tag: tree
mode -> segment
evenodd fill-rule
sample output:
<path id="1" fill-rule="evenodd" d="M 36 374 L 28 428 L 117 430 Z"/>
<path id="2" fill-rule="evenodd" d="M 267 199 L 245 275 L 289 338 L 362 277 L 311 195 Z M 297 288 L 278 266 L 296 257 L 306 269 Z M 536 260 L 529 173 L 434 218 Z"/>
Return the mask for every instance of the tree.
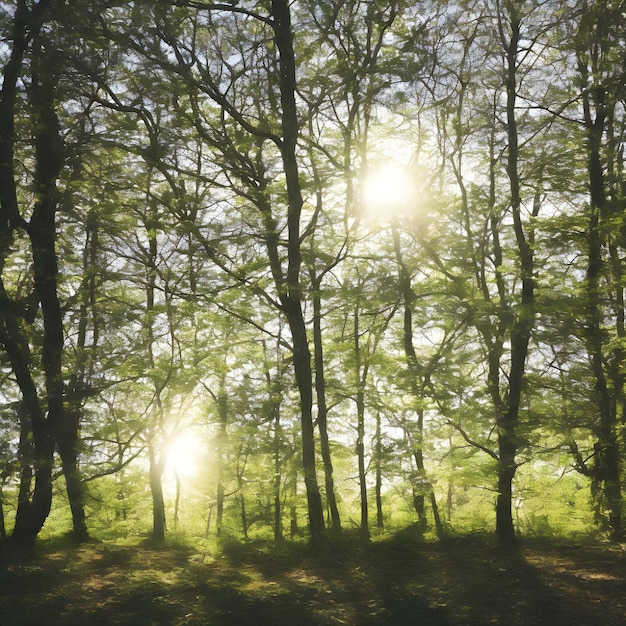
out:
<path id="1" fill-rule="evenodd" d="M 64 323 L 59 293 L 59 272 L 57 255 L 59 194 L 58 183 L 66 161 L 57 106 L 60 75 L 56 66 L 55 45 L 60 44 L 52 37 L 60 35 L 54 26 L 43 32 L 42 25 L 63 17 L 62 5 L 53 7 L 51 2 L 41 2 L 29 9 L 27 3 L 19 1 L 13 18 L 12 51 L 5 66 L 0 113 L 0 147 L 2 166 L 0 201 L 2 212 L 2 274 L 10 268 L 9 261 L 18 228 L 27 235 L 31 253 L 33 301 L 41 315 L 42 335 L 26 333 L 25 328 L 35 329 L 35 315 L 13 300 L 3 281 L 0 285 L 2 320 L 0 340 L 5 349 L 22 396 L 22 450 L 26 449 L 26 439 L 32 431 L 35 486 L 30 498 L 30 472 L 25 465 L 30 462 L 24 458 L 20 496 L 12 539 L 16 545 L 32 543 L 48 515 L 52 494 L 51 482 L 55 441 L 60 455 L 72 510 L 75 536 L 81 541 L 87 537 L 81 485 L 77 464 L 78 427 L 74 416 L 67 411 L 65 403 L 66 389 L 63 371 L 64 339 Z M 34 198 L 28 219 L 26 190 L 19 189 L 18 181 L 21 173 L 16 172 L 15 132 L 20 96 L 17 85 L 26 68 L 28 54 L 29 80 L 26 94 L 33 121 L 33 154 L 35 168 L 32 179 Z M 36 364 L 33 358 L 37 341 L 41 342 L 40 364 Z M 38 388 L 37 380 L 39 371 L 43 377 L 43 388 Z"/>
<path id="2" fill-rule="evenodd" d="M 594 379 L 594 394 L 597 405 L 598 417 L 592 467 L 582 464 L 592 478 L 596 494 L 602 503 L 597 510 L 607 509 L 607 524 L 613 540 L 620 540 L 623 532 L 621 471 L 619 433 L 620 414 L 624 412 L 624 375 L 623 371 L 625 326 L 622 260 L 619 252 L 623 247 L 623 151 L 624 129 L 618 120 L 624 104 L 623 76 L 623 33 L 614 27 L 623 17 L 624 3 L 601 2 L 591 7 L 584 3 L 575 42 L 579 76 L 589 184 L 589 205 L 587 213 L 587 264 L 585 280 L 585 339 Z M 608 326 L 613 337 L 608 338 Z"/>
<path id="3" fill-rule="evenodd" d="M 324 531 L 323 514 L 315 467 L 312 408 L 313 396 L 313 377 L 306 325 L 303 314 L 303 294 L 301 286 L 301 226 L 303 201 L 297 154 L 300 121 L 295 98 L 297 83 L 290 8 L 287 2 L 277 0 L 272 2 L 267 17 L 242 7 L 209 6 L 206 13 L 209 28 L 216 28 L 221 41 L 228 46 L 227 27 L 232 26 L 240 38 L 244 32 L 254 36 L 248 27 L 250 18 L 261 30 L 260 36 L 264 37 L 269 29 L 274 49 L 268 50 L 270 74 L 258 76 L 263 82 L 253 84 L 254 89 L 264 86 L 267 90 L 265 97 L 272 103 L 271 112 L 278 118 L 267 120 L 269 126 L 258 125 L 250 118 L 245 97 L 239 103 L 240 89 L 250 88 L 238 72 L 232 73 L 230 85 L 222 83 L 229 78 L 218 74 L 212 75 L 212 58 L 205 64 L 194 44 L 175 40 L 179 34 L 176 23 L 179 13 L 157 11 L 154 21 L 157 25 L 157 50 L 160 45 L 168 47 L 179 62 L 175 65 L 161 56 L 151 59 L 191 88 L 190 108 L 194 112 L 198 130 L 222 155 L 229 174 L 240 180 L 246 199 L 254 198 L 263 223 L 263 237 L 276 293 L 276 305 L 285 316 L 292 335 L 293 365 L 301 403 L 302 462 L 309 510 L 309 525 L 312 538 L 319 539 Z M 268 141 L 277 151 L 284 183 L 283 192 L 277 197 L 268 186 L 266 164 L 259 159 L 272 152 L 265 147 Z M 215 125 L 209 123 L 210 130 L 204 127 L 201 109 L 196 105 L 198 96 L 208 97 L 219 107 L 218 115 L 228 115 Z M 154 43 L 144 47 L 126 35 L 108 31 L 109 37 L 131 47 L 139 54 L 153 51 Z M 278 220 L 273 213 L 273 202 L 285 211 L 284 220 L 287 232 L 284 259 Z M 247 148 L 255 146 L 257 161 L 249 160 L 247 155 L 236 148 L 243 141 Z M 233 52 L 244 64 L 248 62 L 236 43 Z M 204 248 L 213 261 L 217 260 L 210 245 Z M 191 24 L 201 17 L 194 15 Z M 263 42 L 259 51 L 268 47 Z M 272 161 L 272 170 L 278 162 Z"/>

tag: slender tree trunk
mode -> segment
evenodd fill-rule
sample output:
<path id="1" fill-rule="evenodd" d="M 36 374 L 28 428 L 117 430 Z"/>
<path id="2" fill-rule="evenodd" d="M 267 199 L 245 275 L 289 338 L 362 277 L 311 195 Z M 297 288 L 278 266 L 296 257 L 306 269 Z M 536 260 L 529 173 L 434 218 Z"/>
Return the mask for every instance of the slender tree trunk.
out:
<path id="1" fill-rule="evenodd" d="M 411 374 L 411 389 L 413 396 L 417 399 L 421 399 L 425 382 L 419 383 L 420 378 L 425 380 L 431 375 L 426 371 L 421 371 L 413 341 L 413 304 L 415 296 L 411 283 L 411 277 L 405 262 L 398 229 L 396 224 L 392 224 L 392 231 L 396 261 L 398 265 L 398 287 L 403 303 L 403 346 L 408 367 Z M 412 449 L 420 482 L 419 493 L 416 493 L 414 484 L 414 504 L 419 521 L 425 524 L 426 520 L 424 501 L 424 485 L 427 481 L 423 452 L 424 420 L 424 414 L 423 409 L 417 409 L 418 442 L 414 441 L 414 437 L 407 432 L 407 436 Z M 431 488 L 430 502 L 432 507 L 438 538 L 444 536 L 435 495 Z"/>
<path id="2" fill-rule="evenodd" d="M 381 420 L 380 411 L 377 411 L 376 415 L 375 454 L 375 490 L 376 512 L 376 520 L 377 528 L 382 530 L 384 527 L 384 523 L 382 499 L 382 447 Z"/>
<path id="3" fill-rule="evenodd" d="M 225 497 L 225 490 L 223 480 L 223 463 L 218 462 L 219 467 L 218 470 L 218 479 L 216 493 L 216 536 L 220 537 L 222 535 L 223 525 L 223 517 Z"/>
<path id="4" fill-rule="evenodd" d="M 367 542 L 370 538 L 368 502 L 364 440 L 365 436 L 365 394 L 364 387 L 367 374 L 362 371 L 359 322 L 360 308 L 358 300 L 354 312 L 353 342 L 355 357 L 355 377 L 357 386 L 356 397 L 357 419 L 357 434 L 356 447 L 358 467 L 360 502 L 360 529 L 361 539 Z"/>
<path id="5" fill-rule="evenodd" d="M 529 343 L 534 326 L 534 313 L 535 269 L 533 253 L 534 242 L 532 224 L 527 236 L 521 218 L 521 206 L 520 183 L 518 168 L 519 154 L 516 112 L 517 88 L 517 60 L 520 37 L 520 20 L 517 8 L 512 1 L 507 1 L 507 7 L 511 29 L 510 36 L 507 42 L 501 23 L 501 37 L 506 44 L 507 68 L 506 88 L 507 92 L 507 129 L 508 137 L 507 170 L 510 188 L 513 225 L 521 267 L 521 298 L 510 330 L 511 360 L 505 409 L 498 412 L 498 444 L 499 448 L 498 493 L 496 508 L 496 530 L 501 544 L 507 546 L 516 542 L 512 509 L 513 481 L 518 466 L 515 459 L 517 452 L 517 431 Z M 538 198 L 533 208 L 533 218 L 537 216 L 540 204 Z"/>
<path id="6" fill-rule="evenodd" d="M 297 471 L 295 471 L 292 481 L 291 488 L 290 521 L 290 537 L 292 541 L 294 537 L 302 535 L 299 526 L 297 505 L 296 504 L 298 496 L 298 480 Z"/>
<path id="7" fill-rule="evenodd" d="M 214 510 L 214 504 L 210 504 L 209 509 L 207 516 L 207 520 L 205 530 L 205 540 L 208 539 L 210 530 L 210 526 L 212 518 L 213 508 Z"/>
<path id="8" fill-rule="evenodd" d="M 286 183 L 288 203 L 287 227 L 288 233 L 288 264 L 284 289 L 280 290 L 282 306 L 291 332 L 293 344 L 293 359 L 296 381 L 300 396 L 302 453 L 303 472 L 307 496 L 310 535 L 313 541 L 320 540 L 325 531 L 323 510 L 316 472 L 312 411 L 313 391 L 313 377 L 307 332 L 302 309 L 302 292 L 300 280 L 301 256 L 300 220 L 303 201 L 300 187 L 298 163 L 296 152 L 299 124 L 295 97 L 296 89 L 296 70 L 289 0 L 272 0 L 271 11 L 273 19 L 274 39 L 279 52 L 280 62 L 279 82 L 282 108 L 282 139 L 280 146 Z"/>
<path id="9" fill-rule="evenodd" d="M 319 279 L 314 275 L 314 271 L 310 270 L 313 293 L 313 329 L 316 397 L 318 410 L 317 423 L 320 436 L 320 448 L 324 469 L 326 497 L 331 519 L 331 529 L 335 532 L 341 531 L 341 522 L 336 498 L 333 474 L 333 468 L 330 449 L 328 431 L 328 409 L 326 399 L 326 391 L 322 334 L 321 314 L 321 287 Z"/>
<path id="10" fill-rule="evenodd" d="M 282 514 L 282 501 L 281 496 L 282 480 L 281 476 L 282 472 L 280 453 L 280 429 L 279 414 L 276 415 L 274 426 L 274 538 L 275 542 L 281 542 L 283 539 Z"/>
<path id="11" fill-rule="evenodd" d="M 360 526 L 361 539 L 368 541 L 370 539 L 369 522 L 369 513 L 366 474 L 365 451 L 364 443 L 365 435 L 365 425 L 364 421 L 365 405 L 364 393 L 360 388 L 357 392 L 357 441 L 356 446 L 358 465 L 360 500 L 360 511 L 361 513 Z"/>
<path id="12" fill-rule="evenodd" d="M 239 472 L 237 478 L 238 483 L 240 503 L 240 508 L 242 528 L 242 532 L 245 539 L 249 538 L 248 537 L 248 522 L 246 504 L 244 489 L 243 474 Z"/>
<path id="13" fill-rule="evenodd" d="M 3 556 L 6 550 L 6 545 L 7 541 L 5 521 L 3 502 L 3 492 L 2 485 L 0 485 L 0 558 Z"/>
<path id="14" fill-rule="evenodd" d="M 268 400 L 268 417 L 272 420 L 273 428 L 273 458 L 274 470 L 273 493 L 274 529 L 274 539 L 276 543 L 281 542 L 283 538 L 282 513 L 282 500 L 281 496 L 282 484 L 282 475 L 283 469 L 281 455 L 282 448 L 281 407 L 283 393 L 281 357 L 277 354 L 275 361 L 277 371 L 276 376 L 272 379 L 269 356 L 266 343 L 263 341 L 264 357 L 264 371 L 267 388 Z M 279 332 L 278 342 L 280 343 L 280 335 L 282 328 Z"/>
<path id="15" fill-rule="evenodd" d="M 179 473 L 175 471 L 175 494 L 174 513 L 173 517 L 174 525 L 174 529 L 176 530 L 178 526 L 179 516 L 179 510 L 181 491 L 181 481 Z"/>
<path id="16" fill-rule="evenodd" d="M 426 480 L 423 451 L 422 446 L 423 433 L 424 413 L 420 407 L 417 411 L 417 432 L 418 442 L 412 441 L 411 446 L 413 449 L 413 455 L 418 475 L 418 485 L 413 484 L 414 494 L 413 500 L 415 509 L 418 516 L 418 520 L 423 527 L 426 528 L 427 522 L 425 510 L 425 503 L 424 488 Z"/>
<path id="17" fill-rule="evenodd" d="M 282 500 L 281 496 L 282 484 L 282 464 L 281 457 L 282 431 L 280 421 L 280 409 L 279 400 L 277 399 L 272 402 L 276 402 L 273 412 L 274 424 L 274 483 L 273 487 L 274 491 L 274 538 L 275 542 L 281 542 L 283 538 L 282 513 Z"/>
<path id="18" fill-rule="evenodd" d="M 217 439 L 216 452 L 217 474 L 216 503 L 216 536 L 221 536 L 223 525 L 223 516 L 225 496 L 224 479 L 224 450 L 227 431 L 228 413 L 228 399 L 224 385 L 225 381 L 222 379 L 217 397 L 218 413 L 220 427 Z"/>

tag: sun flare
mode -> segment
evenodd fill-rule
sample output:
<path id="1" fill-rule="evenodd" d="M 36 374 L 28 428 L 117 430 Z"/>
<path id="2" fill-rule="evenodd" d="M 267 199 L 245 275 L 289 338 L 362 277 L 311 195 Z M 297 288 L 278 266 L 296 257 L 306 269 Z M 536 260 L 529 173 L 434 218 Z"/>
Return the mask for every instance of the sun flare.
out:
<path id="1" fill-rule="evenodd" d="M 390 161 L 374 169 L 367 174 L 362 187 L 364 203 L 368 211 L 380 217 L 392 216 L 407 210 L 415 198 L 416 187 L 414 179 L 406 167 L 395 161 Z"/>
<path id="2" fill-rule="evenodd" d="M 180 477 L 193 477 L 198 473 L 199 467 L 199 444 L 197 439 L 191 431 L 185 431 L 176 437 L 169 445 L 168 450 L 167 465 L 174 473 Z"/>

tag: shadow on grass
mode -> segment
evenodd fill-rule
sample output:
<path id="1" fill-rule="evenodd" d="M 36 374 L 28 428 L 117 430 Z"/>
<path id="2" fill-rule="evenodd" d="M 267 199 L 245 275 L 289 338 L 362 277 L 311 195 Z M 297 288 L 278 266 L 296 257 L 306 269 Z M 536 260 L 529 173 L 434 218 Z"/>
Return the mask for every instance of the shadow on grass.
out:
<path id="1" fill-rule="evenodd" d="M 623 554 L 608 554 L 588 568 L 593 553 L 571 548 L 565 555 L 553 546 L 524 546 L 515 552 L 503 553 L 489 540 L 459 539 L 428 545 L 403 536 L 363 546 L 347 532 L 341 540 L 318 548 L 302 544 L 269 545 L 231 541 L 209 554 L 200 554 L 185 546 L 156 546 L 148 542 L 129 546 L 99 543 L 80 546 L 51 542 L 28 554 L 13 554 L 0 569 L 0 626 L 201 625 L 288 625 L 309 626 L 342 624 L 359 625 L 466 625 L 477 624 L 536 625 L 619 624 L 625 604 L 624 578 L 610 574 L 616 564 L 624 566 Z M 595 575 L 596 592 L 611 600 L 601 605 L 582 601 L 571 571 Z"/>

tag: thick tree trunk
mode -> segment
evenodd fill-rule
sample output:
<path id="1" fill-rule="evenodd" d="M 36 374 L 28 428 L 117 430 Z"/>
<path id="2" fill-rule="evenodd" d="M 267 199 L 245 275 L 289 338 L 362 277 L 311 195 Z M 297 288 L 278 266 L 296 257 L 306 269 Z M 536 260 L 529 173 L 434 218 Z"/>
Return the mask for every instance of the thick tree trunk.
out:
<path id="1" fill-rule="evenodd" d="M 517 466 L 515 461 L 516 447 L 514 441 L 514 435 L 510 430 L 501 432 L 498 437 L 499 445 L 498 478 L 497 486 L 498 490 L 496 505 L 496 533 L 501 545 L 508 546 L 515 544 L 516 540 L 512 510 L 512 503 L 513 495 L 512 486 Z"/>
<path id="2" fill-rule="evenodd" d="M 84 496 L 78 461 L 78 427 L 67 433 L 68 437 L 59 437 L 59 433 L 57 433 L 57 446 L 61 460 L 62 468 L 66 483 L 66 490 L 72 515 L 73 531 L 74 538 L 79 541 L 86 541 L 89 537 L 84 506 Z"/>
<path id="3" fill-rule="evenodd" d="M 3 306 L 7 299 L 0 279 L 0 311 L 4 310 L 4 329 L 0 331 L 0 338 L 7 352 L 22 395 L 21 414 L 20 454 L 22 458 L 22 467 L 19 498 L 14 527 L 10 541 L 12 545 L 24 546 L 33 544 L 50 511 L 52 499 L 52 478 L 54 443 L 53 437 L 39 402 L 38 393 L 30 371 L 30 350 L 25 338 L 21 336 L 20 324 L 10 313 L 10 305 Z M 35 484 L 31 494 L 31 480 L 34 473 Z M 27 441 L 32 432 L 32 445 Z"/>
<path id="4" fill-rule="evenodd" d="M 153 444 L 149 442 L 149 470 L 150 484 L 153 507 L 153 523 L 152 538 L 158 541 L 162 541 L 165 539 L 166 525 L 166 520 L 165 503 L 162 482 L 162 477 L 165 465 L 165 461 L 162 457 L 157 460 Z"/>
<path id="5" fill-rule="evenodd" d="M 303 473 L 304 477 L 309 515 L 309 528 L 313 541 L 319 540 L 324 533 L 325 528 L 324 523 L 323 510 L 316 472 L 315 451 L 312 412 L 312 380 L 311 359 L 305 325 L 299 301 L 288 306 L 287 319 L 292 333 L 294 352 L 294 366 L 297 386 L 299 391 L 300 399 L 302 454 Z"/>
<path id="6" fill-rule="evenodd" d="M 36 40 L 33 45 L 33 68 L 30 95 L 37 126 L 35 141 L 36 162 L 35 183 L 38 193 L 32 216 L 27 228 L 32 245 L 35 290 L 41 306 L 44 328 L 42 356 L 49 422 L 56 439 L 66 481 L 67 491 L 72 513 L 75 538 L 82 541 L 88 537 L 77 457 L 79 420 L 77 415 L 70 415 L 66 408 L 63 369 L 64 332 L 63 315 L 58 296 L 58 266 L 56 248 L 56 216 L 59 193 L 57 187 L 57 180 L 65 164 L 64 146 L 60 135 L 59 122 L 55 109 L 56 70 L 53 66 L 52 51 L 41 48 L 40 42 Z"/>
<path id="7" fill-rule="evenodd" d="M 32 436 L 32 458 L 35 483 L 32 493 L 26 493 L 21 489 L 13 532 L 10 541 L 15 546 L 30 545 L 34 542 L 49 513 L 52 499 L 52 476 L 54 440 L 41 405 L 33 373 L 30 348 L 22 327 L 21 320 L 7 294 L 2 277 L 6 259 L 10 253 L 15 229 L 26 225 L 20 216 L 14 168 L 15 122 L 15 109 L 18 91 L 18 82 L 29 43 L 38 33 L 51 4 L 51 0 L 43 0 L 29 9 L 28 3 L 23 0 L 17 0 L 13 19 L 12 46 L 9 57 L 3 69 L 3 77 L 0 98 L 0 340 L 6 352 L 22 396 L 22 403 Z M 37 180 L 52 180 L 54 185 L 58 171 L 58 158 L 54 153 L 48 176 L 42 176 L 44 163 L 43 155 L 37 154 Z M 22 488 L 27 474 L 30 488 L 31 468 L 22 472 Z M 41 192 L 45 202 L 50 189 L 47 185 Z M 50 342 L 46 348 L 48 357 L 55 351 Z M 37 142 L 41 143 L 47 129 L 43 129 L 43 133 L 38 133 Z"/>

